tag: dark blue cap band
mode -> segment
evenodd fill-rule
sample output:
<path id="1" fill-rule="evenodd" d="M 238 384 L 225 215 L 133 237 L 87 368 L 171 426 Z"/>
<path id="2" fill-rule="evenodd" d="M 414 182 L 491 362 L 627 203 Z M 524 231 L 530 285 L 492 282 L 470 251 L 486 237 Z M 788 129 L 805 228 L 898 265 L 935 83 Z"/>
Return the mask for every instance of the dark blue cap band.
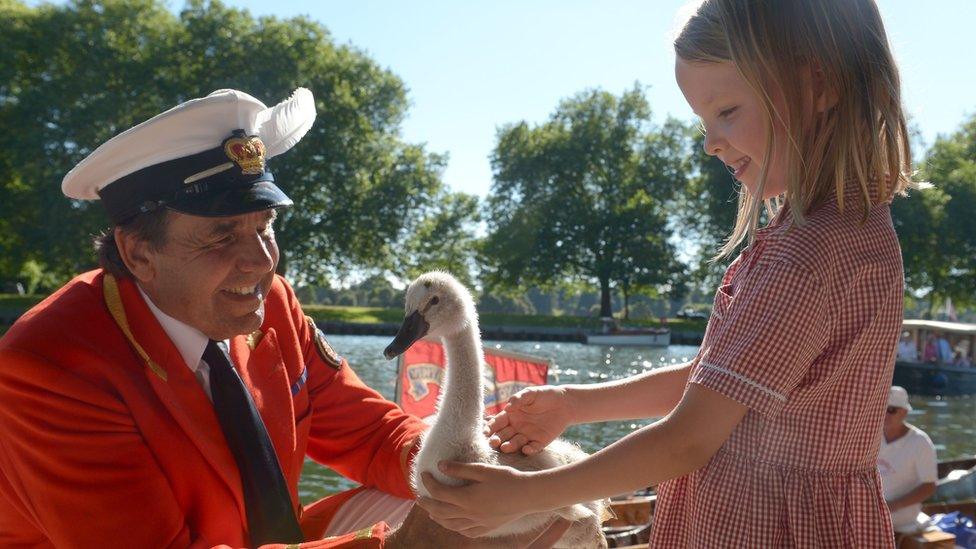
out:
<path id="1" fill-rule="evenodd" d="M 274 183 L 274 175 L 266 169 L 257 174 L 245 174 L 239 166 L 230 160 L 221 146 L 203 152 L 153 165 L 127 175 L 97 191 L 113 223 L 122 224 L 137 215 L 165 207 L 196 215 L 223 216 L 291 205 L 291 201 Z M 227 163 L 232 165 L 226 169 L 187 184 L 183 182 L 188 178 Z"/>

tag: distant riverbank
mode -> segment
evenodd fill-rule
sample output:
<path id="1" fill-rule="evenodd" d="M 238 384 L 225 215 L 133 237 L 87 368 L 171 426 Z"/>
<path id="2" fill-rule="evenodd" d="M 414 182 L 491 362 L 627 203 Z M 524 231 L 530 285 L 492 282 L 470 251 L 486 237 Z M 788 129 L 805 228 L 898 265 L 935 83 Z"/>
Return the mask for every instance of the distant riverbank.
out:
<path id="1" fill-rule="evenodd" d="M 485 339 L 540 341 L 581 341 L 584 333 L 600 331 L 602 324 L 598 318 L 591 317 L 481 313 L 480 318 Z M 327 334 L 364 335 L 394 335 L 403 317 L 403 309 L 389 308 L 316 305 L 303 305 L 304 309 Z M 663 325 L 658 319 L 617 319 L 622 325 L 637 327 L 659 327 L 664 325 L 672 329 L 672 343 L 695 345 L 700 343 L 706 324 L 705 320 L 668 319 Z M 0 294 L 0 335 L 22 314 L 42 300 L 45 296 L 24 296 Z"/>

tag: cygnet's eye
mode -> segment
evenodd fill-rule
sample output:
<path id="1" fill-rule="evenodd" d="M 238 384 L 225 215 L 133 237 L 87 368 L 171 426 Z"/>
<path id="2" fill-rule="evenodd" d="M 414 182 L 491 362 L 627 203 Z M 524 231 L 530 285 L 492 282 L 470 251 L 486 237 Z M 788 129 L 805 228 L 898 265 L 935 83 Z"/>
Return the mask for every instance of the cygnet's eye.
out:
<path id="1" fill-rule="evenodd" d="M 439 301 L 439 297 L 435 295 L 425 304 L 422 311 L 422 314 L 425 313 L 430 310 L 430 308 L 436 305 Z"/>

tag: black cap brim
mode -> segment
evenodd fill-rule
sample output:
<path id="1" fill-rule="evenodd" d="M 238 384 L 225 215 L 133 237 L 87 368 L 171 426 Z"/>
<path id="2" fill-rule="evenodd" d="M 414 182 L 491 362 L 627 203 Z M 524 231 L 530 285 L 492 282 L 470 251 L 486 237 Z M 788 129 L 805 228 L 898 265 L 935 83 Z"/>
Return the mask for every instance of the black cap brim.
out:
<path id="1" fill-rule="evenodd" d="M 207 193 L 189 196 L 167 203 L 166 207 L 187 214 L 208 217 L 221 217 L 238 215 L 282 207 L 292 206 L 293 202 L 273 181 L 260 180 L 247 184 L 217 190 Z"/>

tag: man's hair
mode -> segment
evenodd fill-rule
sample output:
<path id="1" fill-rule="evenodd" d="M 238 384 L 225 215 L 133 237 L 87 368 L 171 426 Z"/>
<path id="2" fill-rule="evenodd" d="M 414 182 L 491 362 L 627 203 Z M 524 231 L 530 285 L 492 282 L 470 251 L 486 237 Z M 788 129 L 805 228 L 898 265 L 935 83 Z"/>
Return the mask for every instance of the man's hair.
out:
<path id="1" fill-rule="evenodd" d="M 169 215 L 167 208 L 160 208 L 151 212 L 140 214 L 123 223 L 111 227 L 95 238 L 94 243 L 95 250 L 98 256 L 99 265 L 108 273 L 116 277 L 125 277 L 132 278 L 132 274 L 127 267 L 121 257 L 115 237 L 116 230 L 127 232 L 147 243 L 152 250 L 158 250 L 166 244 Z"/>

